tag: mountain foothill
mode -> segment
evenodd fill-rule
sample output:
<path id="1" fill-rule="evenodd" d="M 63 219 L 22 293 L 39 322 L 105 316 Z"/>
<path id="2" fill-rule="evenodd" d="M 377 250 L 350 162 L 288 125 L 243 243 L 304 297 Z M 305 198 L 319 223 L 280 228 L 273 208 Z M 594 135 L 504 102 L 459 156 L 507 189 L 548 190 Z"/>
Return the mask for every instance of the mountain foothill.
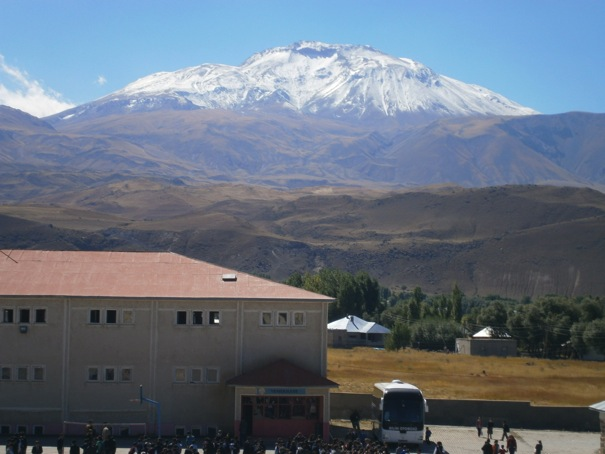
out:
<path id="1" fill-rule="evenodd" d="M 601 269 L 605 254 L 605 114 L 578 112 L 544 115 L 488 90 L 439 75 L 420 63 L 388 55 L 367 46 L 338 45 L 305 41 L 256 53 L 239 66 L 205 64 L 177 71 L 149 75 L 105 97 L 44 119 L 0 105 L 0 247 L 4 249 L 166 250 L 282 281 L 295 272 L 314 272 L 323 267 L 368 272 L 384 286 L 399 288 L 420 286 L 426 293 L 449 293 L 455 283 L 467 295 L 495 294 L 513 298 L 544 295 L 605 295 Z"/>

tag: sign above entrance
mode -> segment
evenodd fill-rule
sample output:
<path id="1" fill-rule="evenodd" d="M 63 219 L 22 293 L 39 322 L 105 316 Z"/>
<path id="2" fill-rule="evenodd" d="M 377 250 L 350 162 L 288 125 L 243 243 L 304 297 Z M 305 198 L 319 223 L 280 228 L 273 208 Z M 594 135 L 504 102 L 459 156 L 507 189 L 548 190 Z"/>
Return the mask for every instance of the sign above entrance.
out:
<path id="1" fill-rule="evenodd" d="M 306 395 L 306 388 L 279 387 L 271 387 L 269 388 L 257 388 L 257 395 Z"/>

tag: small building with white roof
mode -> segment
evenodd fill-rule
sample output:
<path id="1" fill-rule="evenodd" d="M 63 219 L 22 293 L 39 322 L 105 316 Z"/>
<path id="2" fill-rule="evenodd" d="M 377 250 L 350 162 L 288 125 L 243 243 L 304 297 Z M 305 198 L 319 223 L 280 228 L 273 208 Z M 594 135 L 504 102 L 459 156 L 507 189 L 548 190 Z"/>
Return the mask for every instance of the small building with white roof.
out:
<path id="1" fill-rule="evenodd" d="M 338 348 L 349 348 L 359 346 L 365 346 L 379 348 L 384 348 L 385 336 L 390 333 L 389 329 L 375 322 L 369 322 L 353 315 L 347 315 L 346 317 L 332 322 L 327 325 L 328 333 L 328 346 Z"/>
<path id="2" fill-rule="evenodd" d="M 601 401 L 591 405 L 589 408 L 599 413 L 600 431 L 601 434 L 600 439 L 600 449 L 598 452 L 601 454 L 605 454 L 605 401 Z"/>
<path id="3" fill-rule="evenodd" d="M 456 353 L 480 356 L 499 356 L 503 357 L 512 356 L 517 356 L 517 340 L 513 338 L 510 334 L 503 330 L 490 327 L 485 327 L 470 337 L 466 338 L 460 338 L 456 339 Z"/>

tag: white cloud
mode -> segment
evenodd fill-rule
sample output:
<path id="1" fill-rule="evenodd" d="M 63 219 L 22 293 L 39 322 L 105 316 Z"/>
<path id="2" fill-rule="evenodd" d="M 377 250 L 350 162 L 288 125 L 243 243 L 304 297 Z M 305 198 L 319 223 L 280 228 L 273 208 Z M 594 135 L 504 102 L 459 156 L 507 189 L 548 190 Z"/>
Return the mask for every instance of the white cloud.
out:
<path id="1" fill-rule="evenodd" d="M 0 104 L 21 110 L 37 117 L 43 117 L 57 113 L 73 107 L 76 105 L 64 101 L 59 93 L 49 89 L 45 89 L 38 81 L 32 80 L 26 72 L 10 66 L 6 64 L 3 55 L 0 54 L 0 77 L 8 78 L 13 85 L 9 88 L 0 81 Z"/>
<path id="2" fill-rule="evenodd" d="M 97 78 L 96 83 L 97 85 L 102 86 L 103 86 L 107 83 L 107 79 L 103 75 L 99 75 Z"/>

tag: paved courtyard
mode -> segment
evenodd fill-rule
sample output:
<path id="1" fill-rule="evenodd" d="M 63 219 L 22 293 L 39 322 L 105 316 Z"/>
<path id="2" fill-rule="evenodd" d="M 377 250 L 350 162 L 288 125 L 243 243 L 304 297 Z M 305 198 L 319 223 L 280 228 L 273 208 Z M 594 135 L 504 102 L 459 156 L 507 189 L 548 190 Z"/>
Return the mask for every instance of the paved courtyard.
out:
<path id="1" fill-rule="evenodd" d="M 544 447 L 543 454 L 599 454 L 600 433 L 572 432 L 537 430 L 525 430 L 521 429 L 510 432 L 516 437 L 518 448 L 518 454 L 532 454 L 536 443 L 541 440 Z M 447 451 L 451 454 L 480 454 L 485 438 L 477 437 L 476 429 L 472 428 L 448 426 L 431 426 L 433 441 L 441 441 Z M 425 446 L 423 453 L 433 453 L 434 445 L 432 449 Z"/>

